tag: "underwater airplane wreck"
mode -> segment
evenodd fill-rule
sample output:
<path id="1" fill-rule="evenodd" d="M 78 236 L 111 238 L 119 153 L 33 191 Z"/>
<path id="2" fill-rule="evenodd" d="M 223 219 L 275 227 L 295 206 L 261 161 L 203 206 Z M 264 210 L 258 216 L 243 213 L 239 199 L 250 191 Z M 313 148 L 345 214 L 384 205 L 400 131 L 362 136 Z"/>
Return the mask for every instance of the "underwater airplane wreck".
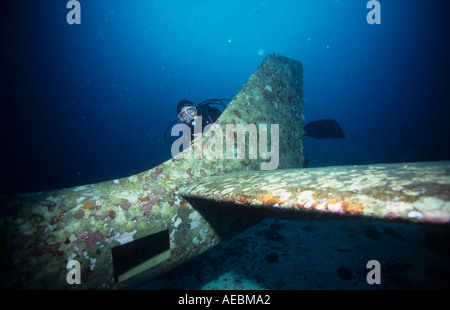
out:
<path id="1" fill-rule="evenodd" d="M 450 162 L 436 162 L 340 166 L 303 169 L 303 100 L 302 63 L 279 55 L 273 54 L 266 57 L 215 123 L 224 127 L 228 124 L 279 124 L 279 141 L 267 138 L 267 147 L 279 149 L 278 167 L 274 170 L 261 170 L 261 164 L 268 161 L 260 156 L 228 159 L 174 157 L 154 168 L 132 176 L 106 182 L 44 192 L 5 196 L 0 197 L 1 289 L 123 289 L 134 288 L 206 251 L 223 241 L 270 216 L 300 219 L 304 216 L 331 217 L 357 217 L 377 220 L 398 221 L 419 225 L 447 225 L 450 221 Z M 73 271 L 79 272 L 79 281 L 74 283 L 70 281 Z M 78 262 L 68 267 L 68 262 Z"/>

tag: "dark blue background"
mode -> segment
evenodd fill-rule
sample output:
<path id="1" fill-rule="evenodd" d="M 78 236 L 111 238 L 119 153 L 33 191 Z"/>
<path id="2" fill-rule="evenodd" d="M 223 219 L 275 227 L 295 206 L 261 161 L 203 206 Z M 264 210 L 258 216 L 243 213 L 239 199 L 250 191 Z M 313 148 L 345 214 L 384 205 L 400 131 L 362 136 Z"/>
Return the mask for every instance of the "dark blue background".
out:
<path id="1" fill-rule="evenodd" d="M 305 121 L 329 118 L 338 120 L 346 133 L 347 139 L 331 140 L 315 140 L 305 137 L 305 153 L 312 167 L 341 164 L 360 164 L 450 159 L 449 90 L 448 1 L 431 1 L 381 0 L 381 25 L 368 25 L 366 21 L 366 0 L 264 1 L 169 1 L 81 0 L 81 25 L 67 25 L 66 0 L 8 0 L 1 3 L 1 154 L 1 193 L 26 192 L 59 188 L 114 179 L 145 171 L 170 158 L 170 146 L 164 141 L 163 134 L 169 123 L 176 118 L 176 103 L 183 98 L 198 102 L 211 98 L 233 98 L 268 53 L 278 53 L 301 61 L 304 66 Z"/>

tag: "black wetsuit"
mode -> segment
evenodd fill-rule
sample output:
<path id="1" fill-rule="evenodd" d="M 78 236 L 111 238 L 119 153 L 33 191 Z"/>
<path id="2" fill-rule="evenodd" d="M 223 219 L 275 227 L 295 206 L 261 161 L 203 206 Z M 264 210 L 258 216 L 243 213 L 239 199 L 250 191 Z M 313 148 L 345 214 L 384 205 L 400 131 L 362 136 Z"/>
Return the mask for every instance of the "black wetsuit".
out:
<path id="1" fill-rule="evenodd" d="M 218 109 L 207 104 L 205 105 L 201 105 L 196 107 L 197 111 L 197 116 L 201 116 L 202 118 L 202 133 L 206 125 L 214 123 L 219 117 L 221 115 L 221 111 Z M 194 126 L 191 121 L 188 125 L 190 127 L 191 133 L 191 140 L 192 142 L 194 138 L 193 133 L 194 135 Z"/>

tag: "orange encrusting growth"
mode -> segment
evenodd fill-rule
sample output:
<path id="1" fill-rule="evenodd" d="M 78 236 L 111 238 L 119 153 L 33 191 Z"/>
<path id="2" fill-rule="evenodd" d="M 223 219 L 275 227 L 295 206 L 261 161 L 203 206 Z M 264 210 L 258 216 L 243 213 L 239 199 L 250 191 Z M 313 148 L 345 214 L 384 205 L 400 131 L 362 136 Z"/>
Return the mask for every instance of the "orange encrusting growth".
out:
<path id="1" fill-rule="evenodd" d="M 94 206 L 93 205 L 91 202 L 86 202 L 83 207 L 85 209 L 89 209 Z"/>
<path id="2" fill-rule="evenodd" d="M 221 200 L 228 201 L 233 201 L 237 203 L 243 204 L 244 203 L 250 203 L 252 202 L 252 198 L 247 198 L 235 196 L 229 196 L 223 195 L 222 197 L 221 195 Z"/>
<path id="3" fill-rule="evenodd" d="M 363 205 L 362 203 L 354 202 L 344 202 L 342 205 L 342 209 L 346 212 L 350 212 L 361 213 L 363 212 Z"/>
<path id="4" fill-rule="evenodd" d="M 263 195 L 259 198 L 260 202 L 261 200 L 264 204 L 271 205 L 278 203 L 283 203 L 278 199 L 280 198 L 274 197 L 271 193 L 267 193 Z"/>
<path id="5" fill-rule="evenodd" d="M 239 197 L 235 196 L 233 199 L 234 201 L 244 203 L 249 203 L 253 200 L 250 198 Z"/>

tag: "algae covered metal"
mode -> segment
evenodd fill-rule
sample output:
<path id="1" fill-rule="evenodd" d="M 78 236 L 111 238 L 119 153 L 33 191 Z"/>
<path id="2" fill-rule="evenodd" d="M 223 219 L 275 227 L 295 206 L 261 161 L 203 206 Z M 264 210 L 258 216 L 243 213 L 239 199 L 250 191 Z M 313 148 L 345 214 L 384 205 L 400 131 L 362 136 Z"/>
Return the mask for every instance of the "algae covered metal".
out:
<path id="1" fill-rule="evenodd" d="M 416 163 L 386 164 L 330 167 L 303 169 L 285 169 L 270 171 L 237 172 L 226 175 L 208 177 L 196 183 L 185 187 L 180 190 L 181 195 L 188 199 L 197 199 L 228 205 L 227 203 L 254 208 L 269 208 L 274 210 L 313 213 L 323 216 L 338 215 L 361 216 L 374 219 L 395 220 L 420 223 L 450 223 L 450 162 L 422 162 Z"/>
<path id="2" fill-rule="evenodd" d="M 40 289 L 106 289 L 135 287 L 183 263 L 274 213 L 287 215 L 293 218 L 300 214 L 316 214 L 351 215 L 390 220 L 397 219 L 415 222 L 449 223 L 450 162 L 335 167 L 303 169 L 303 88 L 302 63 L 274 54 L 267 56 L 212 127 L 197 135 L 193 143 L 171 159 L 152 169 L 135 175 L 111 181 L 51 191 L 0 197 L 1 288 Z M 71 282 L 77 271 L 80 277 L 78 282 Z M 238 133 L 232 130 L 242 128 L 240 142 Z M 258 141 L 257 148 L 251 142 Z"/>
<path id="3" fill-rule="evenodd" d="M 1 208 L 0 212 L 1 279 L 1 288 L 48 289 L 84 289 L 97 288 L 104 289 L 133 287 L 178 265 L 215 245 L 228 235 L 236 233 L 257 222 L 256 218 L 247 216 L 245 210 L 228 214 L 223 223 L 227 225 L 226 234 L 218 234 L 204 217 L 179 195 L 178 191 L 181 186 L 194 183 L 208 176 L 243 170 L 259 170 L 266 159 L 248 157 L 231 159 L 207 159 L 204 155 L 190 158 L 173 158 L 154 168 L 132 176 L 100 183 L 52 191 L 11 196 L 0 198 Z M 219 118 L 216 123 L 224 128 L 228 125 L 264 124 L 269 127 L 273 124 L 279 124 L 279 149 L 278 168 L 301 167 L 303 162 L 302 103 L 302 63 L 274 54 L 266 57 Z M 68 262 L 78 261 L 81 275 L 80 284 L 68 284 Z M 267 148 L 271 148 L 271 136 L 267 136 Z M 233 154 L 237 153 L 237 146 L 233 144 Z M 223 132 L 224 141 L 227 133 Z M 193 145 L 185 151 L 197 146 Z"/>

